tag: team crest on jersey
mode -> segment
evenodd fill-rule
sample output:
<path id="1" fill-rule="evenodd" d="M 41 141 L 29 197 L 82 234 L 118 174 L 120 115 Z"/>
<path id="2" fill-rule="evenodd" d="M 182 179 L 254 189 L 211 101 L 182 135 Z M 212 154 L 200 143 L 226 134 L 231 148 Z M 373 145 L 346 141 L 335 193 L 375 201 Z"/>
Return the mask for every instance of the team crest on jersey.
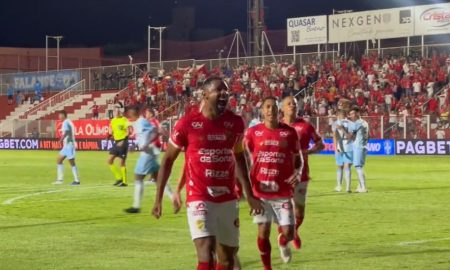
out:
<path id="1" fill-rule="evenodd" d="M 279 135 L 281 136 L 279 137 L 287 137 L 289 134 L 289 132 L 285 131 L 280 131 Z"/>
<path id="2" fill-rule="evenodd" d="M 263 136 L 263 131 L 255 131 L 255 136 L 259 137 Z"/>
<path id="3" fill-rule="evenodd" d="M 195 129 L 199 129 L 203 128 L 203 122 L 192 122 L 192 127 Z"/>
<path id="4" fill-rule="evenodd" d="M 234 124 L 231 122 L 225 121 L 224 123 L 224 127 L 228 129 L 229 129 L 233 128 Z"/>

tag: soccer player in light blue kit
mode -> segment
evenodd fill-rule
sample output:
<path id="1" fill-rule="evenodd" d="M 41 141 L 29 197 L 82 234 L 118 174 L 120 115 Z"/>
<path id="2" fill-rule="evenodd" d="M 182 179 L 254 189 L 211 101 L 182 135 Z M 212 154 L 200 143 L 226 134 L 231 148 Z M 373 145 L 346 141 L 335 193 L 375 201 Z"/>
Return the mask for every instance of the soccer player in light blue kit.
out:
<path id="1" fill-rule="evenodd" d="M 349 135 L 348 130 L 351 123 L 346 117 L 346 112 L 343 110 L 338 110 L 337 115 L 337 120 L 333 123 L 332 127 L 333 135 L 333 141 L 335 152 L 336 163 L 338 167 L 337 172 L 337 185 L 334 191 L 340 192 L 342 189 L 342 173 L 345 173 L 346 186 L 346 190 L 349 194 L 351 191 L 351 168 L 353 161 L 353 146 L 351 138 Z"/>
<path id="2" fill-rule="evenodd" d="M 61 142 L 63 143 L 63 147 L 58 156 L 57 161 L 57 180 L 53 184 L 62 184 L 64 176 L 64 168 L 63 161 L 67 158 L 72 168 L 72 174 L 73 172 L 74 181 L 70 184 L 75 186 L 80 184 L 78 175 L 78 171 L 75 162 L 75 128 L 72 122 L 68 118 L 67 120 L 67 115 L 66 111 L 59 111 L 59 118 L 62 122 L 61 133 Z"/>
<path id="3" fill-rule="evenodd" d="M 367 152 L 367 146 L 369 135 L 369 127 L 368 123 L 364 120 L 360 118 L 359 108 L 355 106 L 351 109 L 349 113 L 349 117 L 352 122 L 348 130 L 351 135 L 353 139 L 353 164 L 357 172 L 359 180 L 359 185 L 355 192 L 362 193 L 367 192 L 364 169 Z"/>
<path id="4" fill-rule="evenodd" d="M 158 161 L 159 149 L 153 144 L 158 135 L 157 128 L 146 119 L 151 114 L 151 110 L 148 108 L 144 109 L 144 117 L 139 117 L 139 113 L 137 108 L 130 108 L 128 111 L 128 119 L 132 122 L 134 122 L 133 127 L 136 138 L 137 145 L 140 152 L 140 156 L 135 167 L 135 179 L 134 198 L 132 207 L 123 210 L 128 213 L 139 213 L 140 211 L 141 203 L 144 191 L 144 179 L 146 175 L 157 173 L 160 167 Z"/>

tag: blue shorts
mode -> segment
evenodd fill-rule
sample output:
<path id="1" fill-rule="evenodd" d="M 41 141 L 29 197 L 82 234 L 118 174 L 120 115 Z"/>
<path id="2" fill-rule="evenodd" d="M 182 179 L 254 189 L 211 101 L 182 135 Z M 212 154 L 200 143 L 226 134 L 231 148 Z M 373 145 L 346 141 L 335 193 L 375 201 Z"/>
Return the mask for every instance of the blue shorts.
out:
<path id="1" fill-rule="evenodd" d="M 157 161 L 157 159 L 154 155 L 150 155 L 142 152 L 136 164 L 134 173 L 138 175 L 146 175 L 154 173 L 158 171 L 160 167 L 160 166 Z"/>
<path id="2" fill-rule="evenodd" d="M 63 156 L 70 160 L 75 159 L 75 148 L 73 144 L 71 143 L 66 144 L 68 145 L 63 146 L 59 153 L 60 156 Z"/>
<path id="3" fill-rule="evenodd" d="M 336 152 L 335 156 L 336 160 L 336 164 L 339 166 L 343 166 L 345 164 L 352 164 L 353 162 L 353 152 Z"/>
<path id="4" fill-rule="evenodd" d="M 365 162 L 367 154 L 367 149 L 365 148 L 354 148 L 353 151 L 353 165 L 356 167 L 363 167 L 365 164 Z"/>

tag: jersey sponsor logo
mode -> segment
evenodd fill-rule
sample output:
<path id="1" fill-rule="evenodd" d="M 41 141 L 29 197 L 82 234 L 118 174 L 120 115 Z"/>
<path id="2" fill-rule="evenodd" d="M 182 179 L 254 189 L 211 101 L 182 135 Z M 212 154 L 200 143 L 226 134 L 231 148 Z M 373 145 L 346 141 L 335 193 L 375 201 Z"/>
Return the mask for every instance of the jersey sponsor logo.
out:
<path id="1" fill-rule="evenodd" d="M 227 187 L 223 186 L 210 186 L 208 187 L 207 188 L 208 194 L 212 197 L 217 197 L 232 193 L 231 192 Z"/>
<path id="2" fill-rule="evenodd" d="M 280 170 L 274 169 L 269 169 L 262 167 L 259 172 L 262 175 L 266 175 L 271 177 L 278 176 L 280 172 L 278 171 Z"/>
<path id="3" fill-rule="evenodd" d="M 220 178 L 225 179 L 229 177 L 229 171 L 224 171 L 216 170 L 206 169 L 205 172 L 205 176 L 207 177 L 216 178 Z"/>
<path id="4" fill-rule="evenodd" d="M 199 149 L 198 154 L 201 155 L 200 158 L 200 162 L 205 163 L 228 163 L 233 161 L 233 153 L 232 149 L 225 148 L 219 149 L 210 149 L 203 148 Z"/>
<path id="5" fill-rule="evenodd" d="M 289 132 L 285 131 L 280 131 L 279 135 L 281 136 L 279 137 L 287 137 L 289 134 Z"/>
<path id="6" fill-rule="evenodd" d="M 285 160 L 286 154 L 278 152 L 263 151 L 259 151 L 257 157 L 257 162 L 262 163 L 274 163 L 283 164 Z"/>
<path id="7" fill-rule="evenodd" d="M 191 211 L 190 210 L 190 215 L 195 216 L 205 216 L 207 215 L 207 211 L 205 203 L 201 202 L 197 204 L 190 204 L 189 207 Z"/>
<path id="8" fill-rule="evenodd" d="M 234 123 L 226 121 L 225 123 L 224 121 L 224 127 L 228 129 L 229 129 L 233 128 L 234 124 Z"/>
<path id="9" fill-rule="evenodd" d="M 264 132 L 262 131 L 255 131 L 255 136 L 259 137 L 263 136 Z"/>
<path id="10" fill-rule="evenodd" d="M 279 190 L 279 186 L 277 182 L 273 181 L 262 181 L 258 183 L 260 184 L 259 185 L 260 189 L 262 192 L 266 192 L 271 193 L 280 191 Z"/>
<path id="11" fill-rule="evenodd" d="M 280 144 L 280 142 L 276 140 L 266 140 L 262 142 L 261 141 L 261 145 L 268 146 L 279 146 Z"/>
<path id="12" fill-rule="evenodd" d="M 226 141 L 227 137 L 225 134 L 208 134 L 207 136 L 207 140 L 210 141 Z"/>
<path id="13" fill-rule="evenodd" d="M 283 202 L 285 203 L 282 203 L 281 208 L 283 209 L 287 209 L 288 210 L 292 208 L 292 207 L 291 203 L 287 202 Z"/>
<path id="14" fill-rule="evenodd" d="M 203 122 L 192 122 L 192 124 L 191 124 L 194 129 L 199 129 L 203 128 Z"/>

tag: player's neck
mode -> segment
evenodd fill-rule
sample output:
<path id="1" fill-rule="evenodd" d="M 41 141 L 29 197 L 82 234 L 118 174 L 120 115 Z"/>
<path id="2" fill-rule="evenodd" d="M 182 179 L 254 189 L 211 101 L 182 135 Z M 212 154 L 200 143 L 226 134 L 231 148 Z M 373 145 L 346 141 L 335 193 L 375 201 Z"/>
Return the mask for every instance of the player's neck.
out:
<path id="1" fill-rule="evenodd" d="M 279 124 L 279 122 L 277 121 L 265 121 L 264 124 L 266 128 L 270 129 L 274 129 L 278 128 Z"/>
<path id="2" fill-rule="evenodd" d="M 295 115 L 287 116 L 287 115 L 283 117 L 283 122 L 287 124 L 291 124 L 295 122 L 296 118 Z"/>
<path id="3" fill-rule="evenodd" d="M 217 109 L 217 108 L 212 107 L 205 104 L 202 108 L 201 111 L 202 115 L 206 118 L 210 120 L 213 120 L 219 117 L 220 116 L 220 112 Z"/>

